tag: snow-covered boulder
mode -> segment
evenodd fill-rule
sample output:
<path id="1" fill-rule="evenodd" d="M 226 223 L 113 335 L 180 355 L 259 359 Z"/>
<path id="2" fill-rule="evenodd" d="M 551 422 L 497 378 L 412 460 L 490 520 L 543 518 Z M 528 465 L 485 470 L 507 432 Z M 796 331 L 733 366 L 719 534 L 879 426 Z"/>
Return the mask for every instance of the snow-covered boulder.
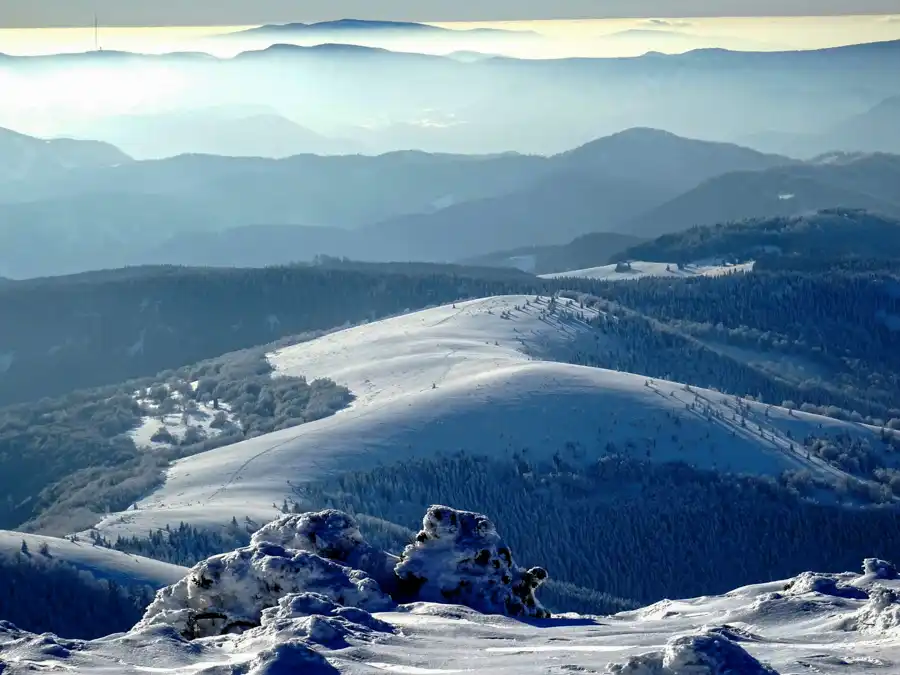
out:
<path id="1" fill-rule="evenodd" d="M 542 607 L 535 597 L 534 592 L 547 577 L 547 572 L 538 566 L 527 571 L 514 563 L 510 549 L 506 546 L 490 520 L 484 515 L 436 505 L 429 508 L 423 519 L 423 525 L 414 542 L 406 547 L 394 570 L 401 583 L 397 600 L 462 604 L 485 613 L 548 618 L 549 612 Z"/>
<path id="2" fill-rule="evenodd" d="M 898 571 L 896 567 L 893 563 L 877 558 L 866 558 L 863 562 L 863 575 L 873 579 L 888 580 L 898 579 Z"/>
<path id="3" fill-rule="evenodd" d="M 762 664 L 739 645 L 723 636 L 715 633 L 703 633 L 699 634 L 680 636 L 669 639 L 664 650 L 632 657 L 624 664 L 613 664 L 608 667 L 608 672 L 618 675 L 778 675 L 774 669 Z"/>
<path id="4" fill-rule="evenodd" d="M 173 625 L 187 639 L 238 632 L 260 625 L 263 610 L 277 605 L 281 598 L 291 593 L 312 592 L 317 593 L 340 605 L 354 606 L 366 610 L 379 611 L 391 608 L 393 603 L 376 581 L 360 570 L 355 570 L 308 552 L 288 549 L 268 543 L 260 543 L 207 559 L 197 564 L 184 579 L 159 591 L 136 629 L 157 624 Z"/>
<path id="5" fill-rule="evenodd" d="M 273 634 L 277 642 L 281 636 L 303 637 L 309 641 L 336 649 L 348 646 L 347 638 L 370 639 L 377 634 L 395 632 L 391 625 L 374 617 L 368 612 L 357 607 L 348 607 L 340 605 L 318 593 L 300 593 L 288 595 L 280 599 L 277 606 L 263 610 L 260 630 Z"/>
<path id="6" fill-rule="evenodd" d="M 283 516 L 267 524 L 252 536 L 251 544 L 271 543 L 285 548 L 306 551 L 365 572 L 378 581 L 384 591 L 391 593 L 397 584 L 393 569 L 399 558 L 375 548 L 365 541 L 354 518 L 346 513 L 332 509 L 322 511 Z"/>
<path id="7" fill-rule="evenodd" d="M 863 605 L 856 613 L 854 617 L 847 622 L 846 628 L 865 632 L 880 633 L 895 631 L 900 625 L 900 591 L 877 583 L 870 589 L 868 602 Z"/>
<path id="8" fill-rule="evenodd" d="M 803 572 L 790 581 L 785 587 L 785 594 L 795 596 L 813 593 L 848 599 L 864 599 L 868 597 L 865 591 L 848 584 L 838 576 L 811 572 Z"/>
<path id="9" fill-rule="evenodd" d="M 324 656 L 315 651 L 302 641 L 298 640 L 292 640 L 278 643 L 269 648 L 259 652 L 248 665 L 248 669 L 234 670 L 217 665 L 198 673 L 198 675 L 220 675 L 225 672 L 245 672 L 249 675 L 277 675 L 291 673 L 302 673 L 306 675 L 340 675 L 340 671 L 326 660 Z"/>

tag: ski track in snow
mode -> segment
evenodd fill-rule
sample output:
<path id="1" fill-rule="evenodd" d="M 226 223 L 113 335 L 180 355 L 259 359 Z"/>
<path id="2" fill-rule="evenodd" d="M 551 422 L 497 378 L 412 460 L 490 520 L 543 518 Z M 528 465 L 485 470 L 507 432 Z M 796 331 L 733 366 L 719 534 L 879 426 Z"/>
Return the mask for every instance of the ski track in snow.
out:
<path id="1" fill-rule="evenodd" d="M 747 428 L 741 427 L 737 399 L 720 393 L 632 374 L 562 363 L 575 353 L 612 339 L 580 320 L 593 318 L 596 312 L 560 299 L 555 314 L 548 313 L 548 297 L 497 296 L 433 308 L 340 331 L 269 354 L 277 375 L 328 377 L 349 388 L 356 398 L 348 407 L 327 418 L 186 458 L 173 464 L 162 487 L 138 503 L 138 509 L 112 514 L 96 526 L 105 537 L 145 535 L 146 531 L 184 522 L 200 526 L 226 526 L 233 517 L 265 523 L 281 513 L 274 505 L 293 495 L 291 486 L 351 469 L 363 470 L 383 464 L 459 451 L 510 458 L 516 451 L 535 459 L 576 447 L 583 461 L 595 461 L 612 443 L 617 451 L 661 461 L 682 460 L 707 468 L 778 475 L 785 469 L 810 469 L 815 475 L 844 475 L 818 458 L 806 458 L 793 439 L 842 431 L 877 438 L 874 428 L 755 403 L 741 404 Z"/>

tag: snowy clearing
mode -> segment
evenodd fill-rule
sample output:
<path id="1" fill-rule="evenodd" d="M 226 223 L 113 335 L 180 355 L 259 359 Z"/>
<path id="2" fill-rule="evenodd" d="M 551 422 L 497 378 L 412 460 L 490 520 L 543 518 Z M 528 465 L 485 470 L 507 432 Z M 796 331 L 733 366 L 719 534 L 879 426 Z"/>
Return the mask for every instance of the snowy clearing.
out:
<path id="1" fill-rule="evenodd" d="M 588 463 L 611 451 L 659 461 L 683 460 L 702 468 L 777 475 L 787 469 L 809 469 L 814 475 L 836 477 L 844 474 L 814 457 L 808 459 L 793 439 L 842 431 L 875 439 L 877 432 L 865 426 L 743 401 L 731 396 L 632 374 L 559 363 L 598 338 L 595 330 L 579 317 L 591 318 L 591 312 L 559 301 L 551 313 L 548 297 L 500 296 L 437 307 L 340 331 L 269 355 L 277 374 L 332 378 L 355 394 L 354 403 L 330 417 L 247 440 L 180 460 L 169 469 L 165 485 L 138 504 L 138 509 L 109 515 L 97 527 L 105 537 L 144 535 L 150 530 L 184 522 L 199 526 L 227 525 L 232 519 L 248 517 L 261 524 L 281 515 L 277 506 L 293 494 L 292 485 L 353 469 L 361 470 L 410 458 L 463 451 L 476 455 L 509 457 L 526 449 L 532 459 L 547 458 L 560 451 Z"/>
<path id="2" fill-rule="evenodd" d="M 139 426 L 128 433 L 138 448 L 157 449 L 171 447 L 180 443 L 190 434 L 198 440 L 213 438 L 225 431 L 235 428 L 237 420 L 226 403 L 219 403 L 217 407 L 211 402 L 186 401 L 179 391 L 171 391 L 165 400 L 153 399 L 152 392 L 155 388 L 151 387 L 134 393 L 134 399 L 147 413 Z M 197 382 L 189 383 L 192 388 L 196 390 Z M 218 415 L 219 422 L 214 424 Z"/>
<path id="3" fill-rule="evenodd" d="M 542 278 L 586 278 L 610 281 L 623 281 L 632 280 L 648 277 L 666 277 L 681 278 L 699 276 L 720 276 L 726 274 L 748 272 L 753 270 L 754 262 L 731 265 L 724 264 L 720 262 L 705 262 L 692 263 L 679 268 L 676 263 L 631 261 L 626 268 L 623 264 L 614 264 L 596 267 L 549 274 L 538 275 Z"/>

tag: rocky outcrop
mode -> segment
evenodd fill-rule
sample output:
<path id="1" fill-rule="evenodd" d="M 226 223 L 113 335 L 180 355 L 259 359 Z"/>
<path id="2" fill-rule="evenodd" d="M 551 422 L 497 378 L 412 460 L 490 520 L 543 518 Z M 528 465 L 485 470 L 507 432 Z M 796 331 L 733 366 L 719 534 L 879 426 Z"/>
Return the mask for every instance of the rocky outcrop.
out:
<path id="1" fill-rule="evenodd" d="M 262 527 L 252 536 L 251 544 L 271 543 L 290 549 L 306 551 L 365 572 L 375 579 L 387 593 L 392 592 L 396 585 L 394 568 L 398 561 L 397 557 L 375 548 L 365 541 L 354 518 L 346 513 L 332 509 L 283 516 Z"/>
<path id="2" fill-rule="evenodd" d="M 136 628 L 159 624 L 173 625 L 187 639 L 238 632 L 260 625 L 263 610 L 277 605 L 280 599 L 289 594 L 305 592 L 317 593 L 338 604 L 373 611 L 387 610 L 394 605 L 391 598 L 383 592 L 377 582 L 364 572 L 347 567 L 306 551 L 298 551 L 267 543 L 260 543 L 210 558 L 196 565 L 188 576 L 175 584 L 159 591 Z"/>
<path id="3" fill-rule="evenodd" d="M 316 642 L 340 643 L 348 636 L 389 629 L 367 612 L 391 609 L 398 602 L 439 602 L 465 605 L 482 612 L 524 617 L 549 617 L 533 593 L 548 575 L 542 568 L 520 569 L 489 519 L 479 514 L 434 505 L 425 515 L 422 531 L 399 559 L 366 543 L 353 517 L 339 511 L 329 510 L 280 517 L 254 534 L 250 546 L 201 561 L 183 580 L 159 591 L 135 630 L 156 626 L 172 626 L 186 639 L 244 632 L 268 624 Z"/>
<path id="4" fill-rule="evenodd" d="M 482 612 L 527 617 L 549 617 L 549 612 L 542 607 L 535 596 L 535 592 L 548 575 L 544 569 L 537 567 L 526 570 L 516 565 L 509 547 L 505 545 L 491 521 L 483 515 L 442 506 L 431 506 L 423 519 L 423 525 L 414 542 L 406 547 L 394 571 L 401 583 L 400 592 L 406 601 L 416 601 L 462 604 Z"/>

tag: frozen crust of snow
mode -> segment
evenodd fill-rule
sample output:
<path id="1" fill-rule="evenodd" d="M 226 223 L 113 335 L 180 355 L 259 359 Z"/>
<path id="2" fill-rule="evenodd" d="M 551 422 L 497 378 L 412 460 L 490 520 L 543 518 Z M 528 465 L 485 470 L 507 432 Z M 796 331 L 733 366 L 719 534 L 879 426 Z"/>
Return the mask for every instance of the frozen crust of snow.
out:
<path id="1" fill-rule="evenodd" d="M 597 312 L 559 299 L 556 312 L 549 312 L 549 297 L 499 296 L 446 305 L 343 330 L 270 354 L 276 374 L 328 377 L 350 389 L 356 400 L 333 416 L 185 458 L 170 466 L 163 486 L 128 511 L 111 514 L 96 526 L 105 537 L 146 536 L 146 532 L 182 522 L 202 527 L 227 526 L 233 517 L 265 523 L 282 514 L 276 506 L 294 495 L 294 485 L 347 471 L 372 469 L 382 464 L 457 452 L 507 458 L 527 447 L 534 460 L 547 459 L 567 447 L 579 447 L 585 462 L 595 461 L 611 447 L 657 461 L 686 461 L 700 468 L 778 476 L 785 470 L 803 469 L 832 478 L 843 474 L 816 457 L 807 458 L 790 439 L 837 432 L 877 439 L 877 431 L 859 425 L 752 403 L 740 406 L 748 420 L 742 427 L 736 397 L 631 374 L 558 362 L 594 345 L 600 335 L 587 323 Z"/>

